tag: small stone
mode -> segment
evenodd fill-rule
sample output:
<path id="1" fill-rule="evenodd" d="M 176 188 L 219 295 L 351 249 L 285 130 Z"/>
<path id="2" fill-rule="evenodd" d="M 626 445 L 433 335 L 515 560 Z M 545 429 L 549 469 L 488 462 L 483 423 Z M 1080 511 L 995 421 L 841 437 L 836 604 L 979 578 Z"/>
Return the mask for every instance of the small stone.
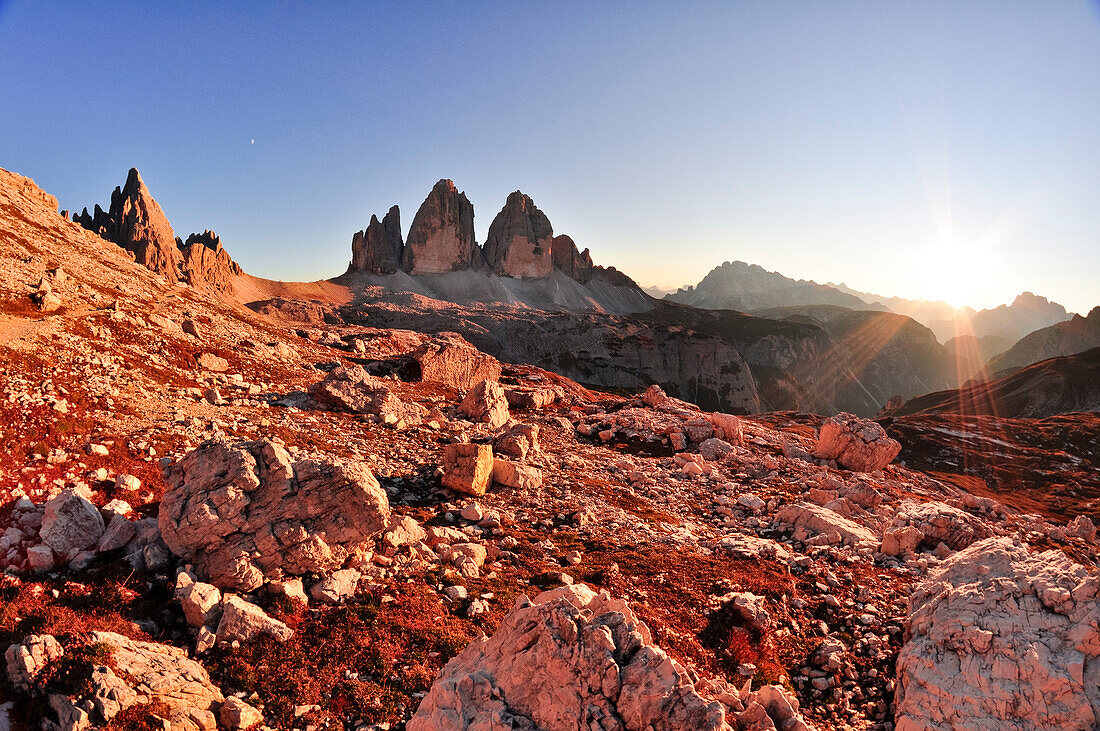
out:
<path id="1" fill-rule="evenodd" d="M 263 722 L 263 716 L 258 710 L 236 697 L 231 696 L 222 704 L 218 718 L 221 724 L 230 731 L 249 729 Z"/>
<path id="2" fill-rule="evenodd" d="M 338 604 L 354 596 L 361 574 L 355 569 L 349 568 L 336 571 L 313 586 L 309 592 L 314 599 L 330 604 Z"/>
<path id="3" fill-rule="evenodd" d="M 117 489 L 129 491 L 136 491 L 140 489 L 142 483 L 140 479 L 133 475 L 127 474 L 121 474 L 116 478 L 115 485 Z"/>
<path id="4" fill-rule="evenodd" d="M 467 599 L 468 595 L 468 590 L 463 586 L 456 585 L 443 588 L 443 594 L 452 601 L 459 601 Z"/>
<path id="5" fill-rule="evenodd" d="M 225 359 L 210 353 L 201 353 L 196 360 L 197 364 L 201 369 L 214 372 L 225 372 L 229 366 L 228 361 Z"/>
<path id="6" fill-rule="evenodd" d="M 234 594 L 226 594 L 221 602 L 222 616 L 216 632 L 219 643 L 230 643 L 234 641 L 247 642 L 261 634 L 269 634 L 279 641 L 288 641 L 293 635 L 293 631 L 282 622 L 270 617 L 259 607 Z"/>
<path id="7" fill-rule="evenodd" d="M 476 523 L 484 518 L 484 512 L 481 505 L 477 502 L 473 502 L 462 509 L 461 516 L 466 520 Z"/>

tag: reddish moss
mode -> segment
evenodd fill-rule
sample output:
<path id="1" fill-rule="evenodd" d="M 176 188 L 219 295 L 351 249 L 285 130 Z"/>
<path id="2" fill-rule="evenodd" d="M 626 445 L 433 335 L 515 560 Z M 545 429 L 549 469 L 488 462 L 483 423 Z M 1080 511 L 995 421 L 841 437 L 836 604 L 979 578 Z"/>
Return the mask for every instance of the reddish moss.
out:
<path id="1" fill-rule="evenodd" d="M 411 694 L 426 692 L 437 671 L 479 632 L 472 623 L 452 616 L 436 595 L 421 584 L 402 584 L 389 589 L 395 600 L 383 603 L 379 597 L 315 613 L 296 606 L 287 614 L 284 606 L 270 607 L 272 613 L 296 629 L 294 638 L 283 643 L 264 637 L 235 649 L 215 648 L 205 662 L 213 677 L 227 689 L 258 693 L 269 721 L 279 724 L 291 724 L 295 705 L 320 705 L 316 721 L 358 718 L 371 723 L 399 721 L 418 702 Z"/>

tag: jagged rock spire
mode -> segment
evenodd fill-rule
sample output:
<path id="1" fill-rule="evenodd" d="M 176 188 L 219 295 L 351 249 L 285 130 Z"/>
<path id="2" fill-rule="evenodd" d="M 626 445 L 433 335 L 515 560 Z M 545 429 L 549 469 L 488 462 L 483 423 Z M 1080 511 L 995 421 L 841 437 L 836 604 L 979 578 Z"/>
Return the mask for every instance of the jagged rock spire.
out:
<path id="1" fill-rule="evenodd" d="M 393 205 L 380 223 L 376 215 L 372 215 L 370 223 L 366 229 L 353 235 L 352 246 L 352 259 L 349 270 L 369 272 L 382 275 L 395 273 L 401 268 L 404 245 L 402 239 L 399 206 Z"/>

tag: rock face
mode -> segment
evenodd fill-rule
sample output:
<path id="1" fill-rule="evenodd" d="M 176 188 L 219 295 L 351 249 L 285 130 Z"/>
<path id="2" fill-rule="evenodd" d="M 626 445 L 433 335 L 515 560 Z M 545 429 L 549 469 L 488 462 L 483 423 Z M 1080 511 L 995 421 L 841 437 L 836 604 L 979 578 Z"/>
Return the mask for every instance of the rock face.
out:
<path id="1" fill-rule="evenodd" d="M 793 700 L 778 686 L 766 686 L 755 692 L 737 690 L 721 681 L 703 680 L 693 683 L 687 671 L 654 644 L 649 630 L 625 602 L 580 584 L 541 593 L 533 601 L 522 595 L 492 637 L 474 641 L 447 664 L 407 726 L 408 731 L 471 731 L 485 729 L 555 731 L 598 729 L 621 731 L 715 731 L 781 729 L 788 731 L 809 731 Z"/>
<path id="2" fill-rule="evenodd" d="M 402 238 L 399 207 L 394 205 L 380 222 L 373 214 L 367 228 L 353 235 L 352 246 L 352 257 L 349 270 L 367 272 L 380 275 L 392 274 L 401 269 L 404 246 Z"/>
<path id="3" fill-rule="evenodd" d="M 177 277 L 182 259 L 172 228 L 159 205 L 152 196 L 136 168 L 130 168 L 125 185 L 112 193 L 109 213 L 105 212 L 96 204 L 93 215 L 89 215 L 86 209 L 74 219 L 77 223 L 132 252 L 137 262 L 173 280 Z"/>
<path id="4" fill-rule="evenodd" d="M 880 470 L 890 463 L 897 455 L 901 448 L 900 443 L 888 437 L 882 426 L 875 422 L 857 417 L 851 414 L 841 413 L 828 419 L 822 424 L 815 453 L 818 457 L 835 460 L 842 466 L 852 471 L 873 472 Z"/>
<path id="5" fill-rule="evenodd" d="M 1096 682 L 1100 658 L 1100 577 L 1074 562 L 1057 549 L 1036 554 L 1014 539 L 992 538 L 976 543 L 947 560 L 917 588 L 909 600 L 909 629 L 897 662 L 898 682 L 896 721 L 898 731 L 959 728 L 990 729 L 1092 729 L 1100 722 L 1100 685 Z"/>
<path id="6" fill-rule="evenodd" d="M 88 215 L 88 209 L 73 218 L 77 223 L 133 253 L 135 261 L 159 274 L 175 279 L 182 260 L 171 225 L 136 168 L 132 167 L 124 185 L 111 193 L 111 208 L 106 213 L 97 205 L 94 215 Z"/>
<path id="7" fill-rule="evenodd" d="M 518 190 L 509 195 L 503 208 L 491 223 L 484 249 L 484 257 L 488 266 L 498 275 L 522 278 L 542 278 L 550 275 L 553 268 L 552 251 L 553 231 L 550 222 L 544 213 L 536 207 L 531 198 Z"/>
<path id="8" fill-rule="evenodd" d="M 754 310 L 752 315 L 815 325 L 827 333 L 831 342 L 824 359 L 829 365 L 827 370 L 814 373 L 799 373 L 800 380 L 812 377 L 830 381 L 837 392 L 837 402 L 847 404 L 842 410 L 867 416 L 876 414 L 885 403 L 895 396 L 906 398 L 933 390 L 957 386 L 959 374 L 952 359 L 931 330 L 911 318 L 893 313 L 820 305 Z"/>
<path id="9" fill-rule="evenodd" d="M 572 238 L 565 234 L 553 237 L 552 244 L 552 257 L 553 263 L 556 268 L 572 278 L 582 282 L 587 282 L 591 277 L 594 267 L 592 258 L 588 248 L 581 253 Z"/>
<path id="10" fill-rule="evenodd" d="M 403 256 L 403 271 L 412 274 L 435 274 L 466 269 L 480 269 L 483 263 L 481 252 L 475 241 L 473 224 L 474 214 L 473 207 L 463 192 L 459 192 L 451 180 L 440 180 L 433 188 L 417 212 L 410 227 Z"/>
<path id="11" fill-rule="evenodd" d="M 174 553 L 194 563 L 196 572 L 215 586 L 249 591 L 285 575 L 324 574 L 337 570 L 358 552 L 372 549 L 374 538 L 383 530 L 390 513 L 386 495 L 366 466 L 342 461 L 292 460 L 285 449 L 272 441 L 262 440 L 232 445 L 221 441 L 208 441 L 166 469 L 167 489 L 161 504 L 159 524 L 165 542 Z"/>
<path id="12" fill-rule="evenodd" d="M 597 277 L 601 277 L 611 284 L 617 286 L 638 286 L 631 278 L 613 267 L 598 266 L 594 264 L 588 248 L 581 252 L 571 237 L 563 234 L 552 238 L 552 259 L 554 267 L 571 278 L 583 284 L 587 284 Z"/>

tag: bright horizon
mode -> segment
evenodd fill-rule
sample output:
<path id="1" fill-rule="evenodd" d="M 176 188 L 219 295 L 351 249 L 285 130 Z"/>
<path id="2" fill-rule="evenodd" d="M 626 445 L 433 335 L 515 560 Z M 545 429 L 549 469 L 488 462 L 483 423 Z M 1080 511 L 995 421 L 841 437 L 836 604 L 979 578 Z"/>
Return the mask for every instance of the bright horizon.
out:
<path id="1" fill-rule="evenodd" d="M 789 3 L 519 7 L 508 4 L 325 6 L 300 15 L 289 5 L 90 6 L 0 1 L 0 166 L 33 178 L 70 210 L 106 203 L 131 166 L 138 167 L 179 236 L 212 228 L 246 272 L 275 279 L 310 280 L 341 274 L 349 260 L 351 235 L 396 203 L 401 207 L 403 234 L 432 183 L 450 177 L 473 203 L 479 242 L 510 191 L 520 189 L 600 264 L 619 267 L 642 285 L 692 285 L 725 260 L 743 260 L 793 278 L 838 283 L 880 294 L 993 307 L 1028 289 L 1083 314 L 1100 302 L 1095 273 L 1100 271 L 1100 88 L 1100 10 L 1089 2 L 929 4 L 849 3 L 825 6 Z"/>

